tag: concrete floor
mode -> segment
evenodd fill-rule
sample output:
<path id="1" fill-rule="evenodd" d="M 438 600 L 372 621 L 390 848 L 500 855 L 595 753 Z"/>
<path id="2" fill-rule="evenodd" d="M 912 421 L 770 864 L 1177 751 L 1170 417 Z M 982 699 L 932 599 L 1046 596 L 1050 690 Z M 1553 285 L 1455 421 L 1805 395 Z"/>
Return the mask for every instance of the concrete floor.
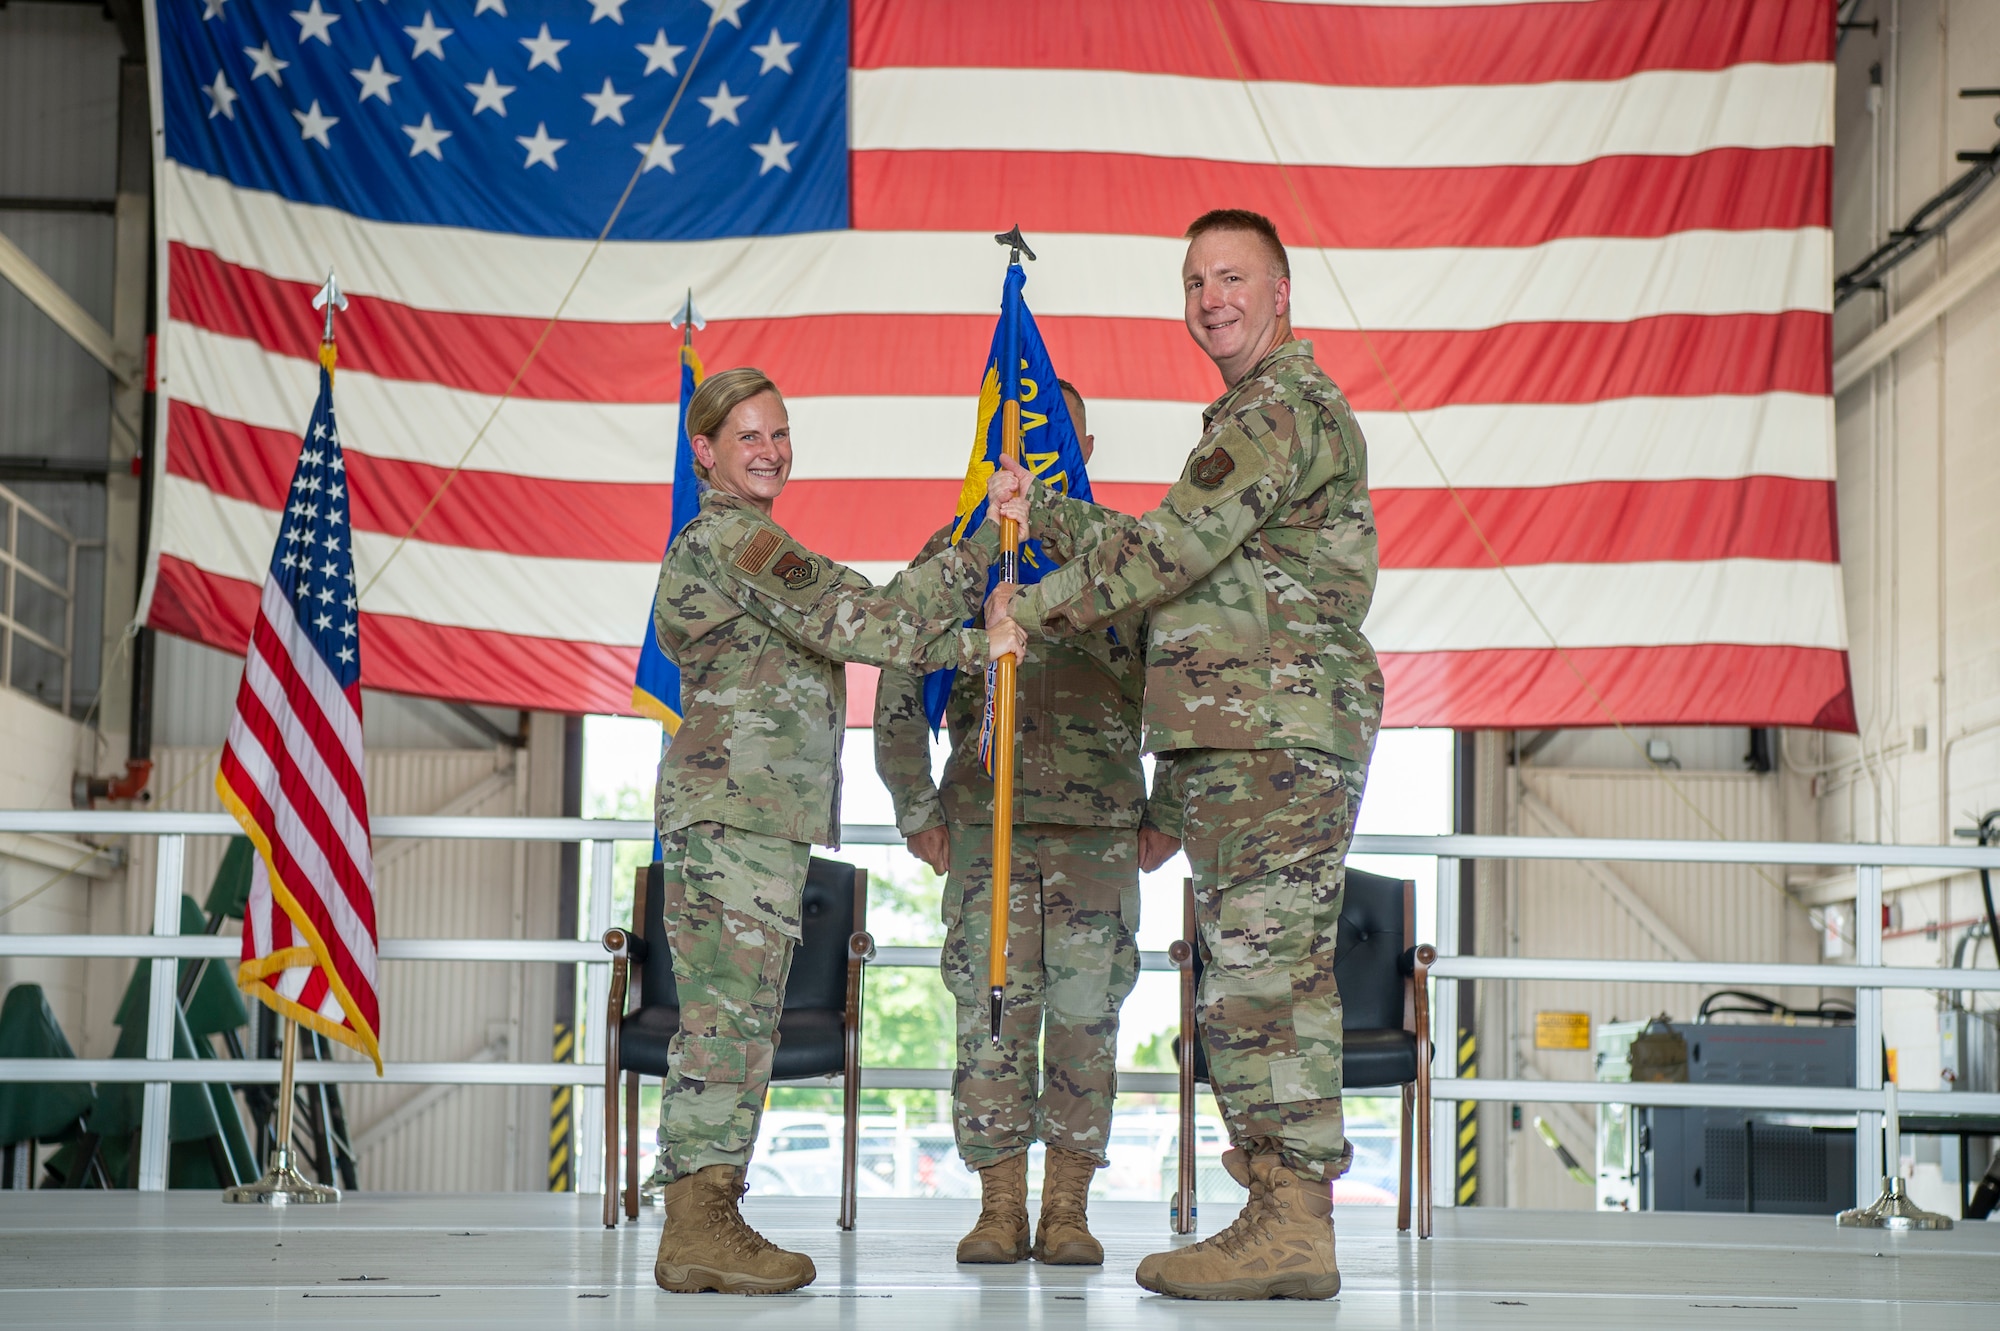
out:
<path id="1" fill-rule="evenodd" d="M 830 1199 L 752 1199 L 746 1212 L 772 1239 L 814 1256 L 820 1280 L 796 1294 L 753 1299 L 664 1295 L 650 1281 L 657 1213 L 611 1234 L 600 1227 L 596 1198 L 353 1194 L 337 1206 L 279 1212 L 223 1205 L 210 1194 L 0 1193 L 0 1325 L 79 1328 L 364 1325 L 370 1328 L 659 1325 L 794 1329 L 995 1326 L 1013 1328 L 1420 1327 L 1713 1327 L 1951 1331 L 2000 1326 L 2000 1224 L 1965 1224 L 1950 1233 L 1904 1236 L 1837 1230 L 1828 1219 L 1441 1210 L 1433 1241 L 1396 1236 L 1390 1212 L 1350 1207 L 1337 1216 L 1345 1288 L 1335 1304 L 1186 1304 L 1146 1294 L 1130 1280 L 1139 1256 L 1167 1244 L 1163 1206 L 1100 1202 L 1092 1217 L 1108 1251 L 1104 1269 L 955 1266 L 950 1251 L 976 1210 L 965 1202 L 864 1200 L 859 1231 L 840 1235 Z M 1231 1213 L 1207 1206 L 1201 1232 L 1213 1233 Z"/>

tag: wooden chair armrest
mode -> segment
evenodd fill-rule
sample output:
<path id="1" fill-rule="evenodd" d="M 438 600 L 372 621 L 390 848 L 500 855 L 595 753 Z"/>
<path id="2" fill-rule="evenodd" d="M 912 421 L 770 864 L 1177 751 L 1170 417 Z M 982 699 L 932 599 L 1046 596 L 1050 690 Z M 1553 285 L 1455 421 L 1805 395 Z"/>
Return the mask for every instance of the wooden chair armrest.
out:
<path id="1" fill-rule="evenodd" d="M 606 931 L 602 941 L 604 947 L 615 958 L 629 959 L 638 965 L 644 965 L 648 958 L 649 948 L 646 939 L 630 930 L 615 927 Z"/>
<path id="2" fill-rule="evenodd" d="M 1432 1047 L 1427 987 L 1430 968 L 1437 958 L 1435 946 L 1423 944 L 1406 951 L 1404 959 L 1408 964 L 1406 970 L 1411 979 L 1416 1033 L 1420 1041 L 1422 1058 L 1428 1064 L 1432 1053 Z"/>
<path id="3" fill-rule="evenodd" d="M 602 942 L 612 957 L 611 979 L 607 996 L 607 1016 L 612 1042 L 613 1068 L 615 1072 L 616 1037 L 627 1007 L 630 968 L 635 964 L 643 965 L 646 951 L 645 940 L 624 929 L 612 928 L 605 933 Z"/>

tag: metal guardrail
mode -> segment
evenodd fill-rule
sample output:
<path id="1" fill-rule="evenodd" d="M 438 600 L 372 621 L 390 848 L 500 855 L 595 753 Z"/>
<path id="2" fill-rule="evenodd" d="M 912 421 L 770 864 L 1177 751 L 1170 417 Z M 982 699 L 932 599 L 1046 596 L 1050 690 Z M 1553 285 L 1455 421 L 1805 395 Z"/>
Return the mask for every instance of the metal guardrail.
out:
<path id="1" fill-rule="evenodd" d="M 1431 972 L 1435 979 L 1550 980 L 1854 988 L 1857 1002 L 1857 1069 L 1853 1088 L 1438 1079 L 1432 1095 L 1448 1107 L 1434 1119 L 1444 1134 L 1455 1124 L 1448 1102 L 1462 1100 L 1754 1107 L 1857 1114 L 1856 1170 L 1861 1194 L 1871 1194 L 1881 1170 L 1879 1130 L 1881 995 L 1886 988 L 2000 991 L 2000 973 L 1880 966 L 1883 868 L 2000 869 L 2000 848 L 1855 844 L 1468 836 L 1361 836 L 1354 838 L 1353 853 L 1438 859 L 1436 922 L 1440 955 Z M 1853 868 L 1857 883 L 1857 958 L 1852 966 L 1455 956 L 1458 866 L 1461 859 L 1746 864 Z M 140 936 L 0 934 L 0 956 L 222 958 L 238 955 L 238 939 L 178 935 L 186 836 L 232 836 L 237 824 L 225 814 L 0 810 L 0 832 L 157 836 L 154 933 Z M 153 969 L 145 1060 L 0 1060 L 0 1082 L 138 1082 L 145 1085 L 140 1187 L 164 1188 L 170 1085 L 177 1083 L 276 1083 L 277 1061 L 177 1061 L 171 1058 L 175 966 Z M 640 820 L 383 816 L 372 820 L 375 839 L 415 838 L 594 843 L 593 884 L 607 901 L 612 842 L 651 839 L 652 825 Z M 553 939 L 388 939 L 381 943 L 382 959 L 578 963 L 595 972 L 609 960 L 596 942 Z M 475 1085 L 571 1085 L 601 1078 L 601 1063 L 413 1062 L 386 1064 L 382 1082 Z M 1919 1112 L 2000 1113 L 2000 1094 L 1905 1092 L 1903 1106 Z M 863 1087 L 947 1089 L 949 1069 L 862 1068 Z M 368 1063 L 336 1061 L 300 1065 L 297 1078 L 306 1083 L 376 1081 Z M 936 948 L 882 947 L 873 965 L 934 967 Z M 900 845 L 904 839 L 890 826 L 846 825 L 842 840 L 849 845 Z M 1456 985 L 1439 984 L 1433 1008 L 1436 1029 L 1456 1029 Z M 1126 1090 L 1171 1092 L 1177 1083 L 1171 1074 L 1125 1074 L 1119 1080 Z M 1164 953 L 1143 953 L 1144 970 L 1172 969 Z M 1441 1202 L 1450 1205 L 1449 1173 Z"/>

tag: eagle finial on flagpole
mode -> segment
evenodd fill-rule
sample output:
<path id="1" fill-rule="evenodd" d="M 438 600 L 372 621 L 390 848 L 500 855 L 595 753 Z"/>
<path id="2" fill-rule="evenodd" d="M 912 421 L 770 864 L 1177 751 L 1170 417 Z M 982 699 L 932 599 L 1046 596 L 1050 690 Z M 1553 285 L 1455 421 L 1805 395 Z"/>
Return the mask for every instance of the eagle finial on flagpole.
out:
<path id="1" fill-rule="evenodd" d="M 1010 265 L 1017 265 L 1024 253 L 1029 260 L 1036 260 L 1037 257 L 1027 243 L 1017 223 L 1009 232 L 996 234 L 994 238 L 997 244 L 1011 248 Z"/>

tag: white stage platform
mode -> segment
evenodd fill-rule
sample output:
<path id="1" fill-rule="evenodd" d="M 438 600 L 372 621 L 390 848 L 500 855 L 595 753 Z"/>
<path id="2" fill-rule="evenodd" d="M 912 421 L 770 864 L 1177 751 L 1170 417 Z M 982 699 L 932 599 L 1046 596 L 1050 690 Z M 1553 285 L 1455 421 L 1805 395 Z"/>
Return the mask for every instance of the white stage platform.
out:
<path id="1" fill-rule="evenodd" d="M 663 1294 L 650 1280 L 658 1214 L 610 1234 L 599 1224 L 597 1199 L 525 1195 L 433 1196 L 354 1194 L 337 1206 L 277 1212 L 224 1205 L 211 1194 L 0 1193 L 0 1325 L 11 1327 L 533 1327 L 954 1328 L 1294 1327 L 1640 1328 L 1673 1326 L 1949 1331 L 2000 1326 L 2000 1224 L 1967 1224 L 1940 1235 L 1838 1231 L 1828 1219 L 1442 1210 L 1431 1242 L 1396 1236 L 1390 1212 L 1348 1208 L 1337 1215 L 1344 1290 L 1336 1303 L 1188 1304 L 1146 1294 L 1130 1278 L 1139 1257 L 1167 1242 L 1163 1206 L 1104 1202 L 1092 1210 L 1108 1254 L 1105 1268 L 956 1267 L 951 1247 L 975 1212 L 969 1202 L 865 1200 L 857 1233 L 837 1232 L 832 1199 L 752 1199 L 747 1214 L 775 1240 L 813 1255 L 820 1279 L 795 1294 L 751 1299 Z M 1227 1222 L 1227 1208 L 1205 1209 L 1204 1234 Z"/>

